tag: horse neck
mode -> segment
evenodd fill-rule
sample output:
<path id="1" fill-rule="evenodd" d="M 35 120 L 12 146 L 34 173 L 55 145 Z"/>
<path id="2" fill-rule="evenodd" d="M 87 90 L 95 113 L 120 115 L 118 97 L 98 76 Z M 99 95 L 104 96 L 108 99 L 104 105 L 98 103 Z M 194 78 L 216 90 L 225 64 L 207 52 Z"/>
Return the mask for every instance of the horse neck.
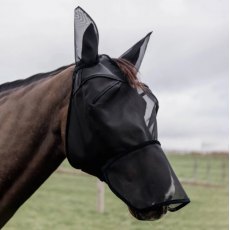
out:
<path id="1" fill-rule="evenodd" d="M 22 86 L 10 91 L 9 94 L 5 93 L 3 97 L 0 96 L 0 182 L 0 228 L 7 222 L 24 201 L 28 199 L 33 193 L 49 176 L 60 164 L 65 159 L 65 130 L 69 99 L 71 90 L 72 76 L 74 65 L 54 76 L 49 77 L 30 84 L 26 86 Z"/>

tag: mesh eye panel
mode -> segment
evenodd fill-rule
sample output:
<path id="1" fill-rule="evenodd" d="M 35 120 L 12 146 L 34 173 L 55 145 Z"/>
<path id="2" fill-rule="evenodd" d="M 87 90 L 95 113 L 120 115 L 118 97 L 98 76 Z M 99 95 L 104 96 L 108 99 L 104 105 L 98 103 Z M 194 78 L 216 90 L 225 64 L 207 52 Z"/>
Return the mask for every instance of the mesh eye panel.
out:
<path id="1" fill-rule="evenodd" d="M 146 104 L 146 106 L 144 118 L 146 125 L 152 135 L 153 140 L 157 140 L 158 139 L 157 124 L 156 116 L 158 108 L 158 102 L 154 95 L 152 94 L 150 90 L 144 92 L 142 89 L 138 89 L 137 91 L 140 96 L 142 97 Z"/>

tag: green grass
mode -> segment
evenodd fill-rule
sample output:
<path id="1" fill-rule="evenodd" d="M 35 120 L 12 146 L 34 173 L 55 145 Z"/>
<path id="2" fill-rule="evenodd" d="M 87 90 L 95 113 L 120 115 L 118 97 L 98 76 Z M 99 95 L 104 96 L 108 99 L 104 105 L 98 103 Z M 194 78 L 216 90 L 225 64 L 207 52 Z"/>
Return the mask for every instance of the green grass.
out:
<path id="1" fill-rule="evenodd" d="M 211 187 L 184 185 L 185 189 L 189 196 L 192 202 L 186 207 L 174 213 L 169 213 L 161 220 L 152 222 L 135 220 L 129 213 L 126 206 L 106 187 L 105 198 L 105 213 L 101 214 L 96 212 L 96 180 L 94 177 L 82 175 L 73 175 L 54 173 L 42 186 L 19 210 L 15 215 L 3 229 L 10 230 L 22 230 L 26 229 L 35 230 L 44 230 L 48 229 L 63 230 L 143 230 L 151 229 L 158 230 L 222 230 L 228 230 L 228 188 L 227 183 L 219 187 Z M 187 156 L 169 156 L 170 160 L 177 174 L 186 177 L 190 175 L 190 165 L 192 165 L 192 158 Z M 212 157 L 213 163 L 213 171 L 220 173 L 219 164 Z M 199 159 L 199 164 L 206 165 L 205 158 Z M 199 170 L 200 178 L 204 177 L 205 171 Z M 69 167 L 65 161 L 63 166 Z"/>

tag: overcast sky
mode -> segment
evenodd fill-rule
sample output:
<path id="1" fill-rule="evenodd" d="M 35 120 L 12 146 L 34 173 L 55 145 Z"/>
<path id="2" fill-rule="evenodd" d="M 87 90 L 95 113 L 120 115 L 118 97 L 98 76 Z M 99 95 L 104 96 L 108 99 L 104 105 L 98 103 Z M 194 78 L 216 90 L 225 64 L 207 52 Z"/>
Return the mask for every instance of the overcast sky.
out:
<path id="1" fill-rule="evenodd" d="M 159 100 L 160 106 L 158 117 L 159 138 L 164 148 L 174 150 L 228 150 L 228 27 L 228 0 L 119 0 L 115 1 L 95 0 L 68 1 L 64 0 L 42 0 L 38 1 L 24 0 L 0 0 L 0 83 L 28 77 L 35 73 L 49 71 L 74 62 L 73 31 L 73 10 L 79 5 L 88 12 L 95 21 L 99 30 L 100 42 L 99 49 L 100 53 L 106 53 L 113 57 L 119 56 L 131 46 L 149 32 L 153 31 L 145 57 L 140 70 L 142 82 L 147 83 Z"/>

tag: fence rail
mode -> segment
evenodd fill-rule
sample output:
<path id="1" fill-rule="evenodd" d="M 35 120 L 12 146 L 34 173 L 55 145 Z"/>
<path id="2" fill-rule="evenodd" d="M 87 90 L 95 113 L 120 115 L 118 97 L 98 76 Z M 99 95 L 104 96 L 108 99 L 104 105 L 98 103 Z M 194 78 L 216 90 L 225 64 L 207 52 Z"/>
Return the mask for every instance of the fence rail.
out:
<path id="1" fill-rule="evenodd" d="M 228 182 L 228 166 L 229 168 L 228 154 L 199 154 L 196 153 L 192 154 L 183 155 L 173 154 L 168 154 L 168 158 L 172 166 L 179 178 L 185 182 L 193 184 L 198 184 L 206 186 L 211 185 L 215 185 L 219 186 L 224 185 Z"/>

